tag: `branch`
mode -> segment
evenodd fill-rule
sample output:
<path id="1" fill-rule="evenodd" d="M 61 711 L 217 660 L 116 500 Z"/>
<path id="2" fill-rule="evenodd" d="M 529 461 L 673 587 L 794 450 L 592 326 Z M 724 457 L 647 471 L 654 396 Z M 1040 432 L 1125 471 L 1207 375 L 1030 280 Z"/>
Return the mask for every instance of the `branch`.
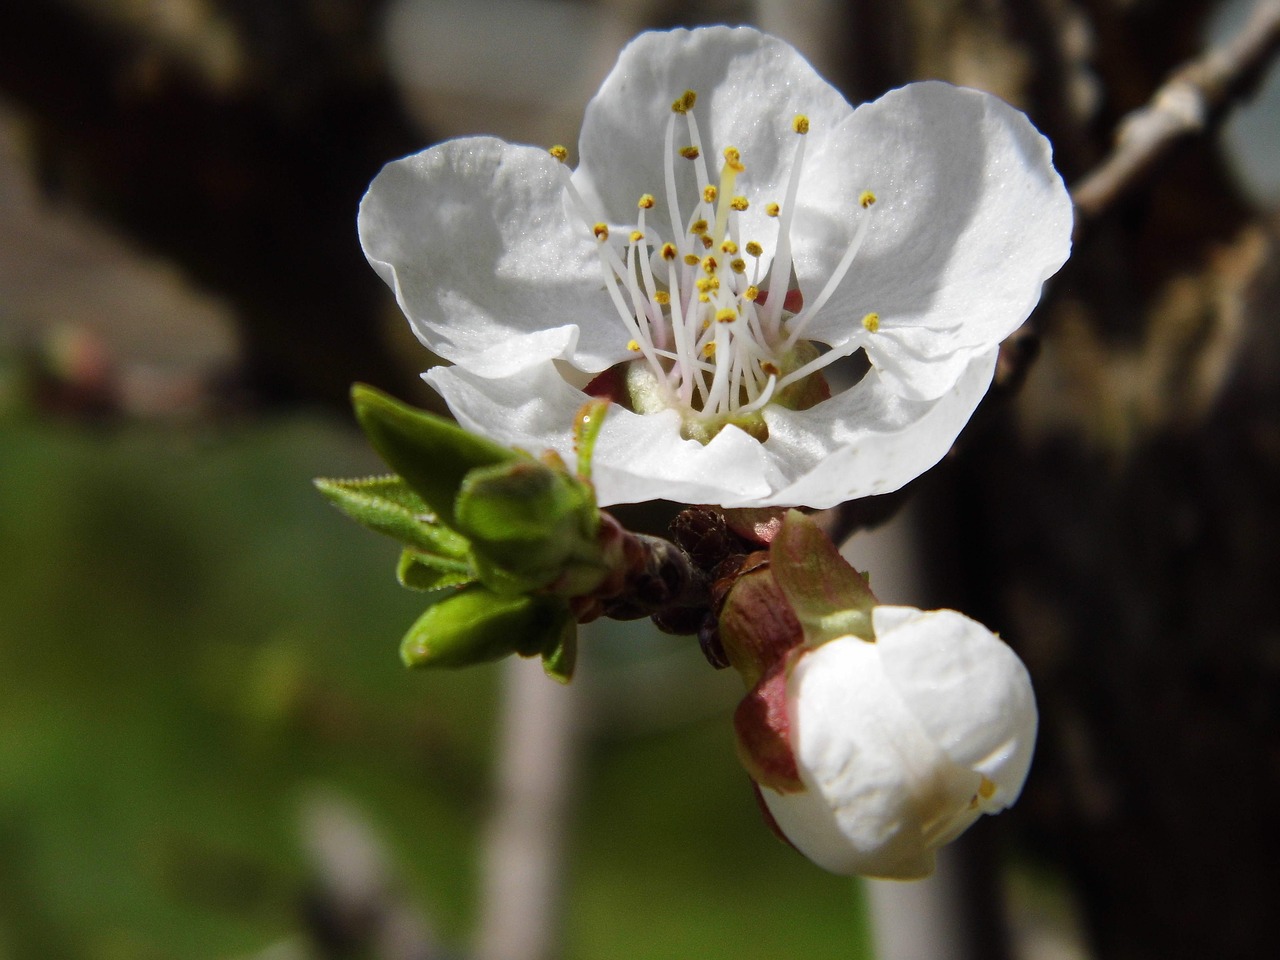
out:
<path id="1" fill-rule="evenodd" d="M 1259 0 L 1244 27 L 1230 40 L 1177 69 L 1156 92 L 1149 104 L 1128 115 L 1120 124 L 1116 144 L 1109 156 L 1071 191 L 1077 212 L 1077 231 L 1081 221 L 1098 218 L 1137 183 L 1180 139 L 1202 132 L 1236 100 L 1248 94 L 1261 71 L 1280 48 L 1280 0 Z"/>

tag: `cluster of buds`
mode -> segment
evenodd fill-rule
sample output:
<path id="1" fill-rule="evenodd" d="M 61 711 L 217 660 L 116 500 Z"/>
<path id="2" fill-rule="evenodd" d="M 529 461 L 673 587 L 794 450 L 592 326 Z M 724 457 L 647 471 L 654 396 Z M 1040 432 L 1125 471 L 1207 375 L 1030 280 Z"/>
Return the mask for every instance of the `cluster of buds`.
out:
<path id="1" fill-rule="evenodd" d="M 541 656 L 548 673 L 563 682 L 571 678 L 576 656 L 576 625 L 604 616 L 629 620 L 664 611 L 676 619 L 700 616 L 707 603 L 707 581 L 683 551 L 669 541 L 631 532 L 598 508 L 589 476 L 592 414 L 581 415 L 579 474 L 572 474 L 554 451 L 539 459 L 471 434 L 450 421 L 402 403 L 370 387 L 358 384 L 351 391 L 357 418 L 375 449 L 395 472 L 391 475 L 347 480 L 319 479 L 315 484 L 338 508 L 360 523 L 403 544 L 396 575 L 403 586 L 425 592 L 431 604 L 401 641 L 402 660 L 414 667 L 460 667 L 500 659 L 509 655 Z"/>

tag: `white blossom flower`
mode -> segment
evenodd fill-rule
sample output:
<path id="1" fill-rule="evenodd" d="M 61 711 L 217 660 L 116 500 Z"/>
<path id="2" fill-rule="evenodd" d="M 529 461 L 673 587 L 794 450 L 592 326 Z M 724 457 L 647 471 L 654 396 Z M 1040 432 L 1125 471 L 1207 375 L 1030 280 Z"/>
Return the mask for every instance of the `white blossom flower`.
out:
<path id="1" fill-rule="evenodd" d="M 617 398 L 595 446 L 593 475 L 601 505 L 659 498 L 733 506 L 800 505 L 820 507 L 896 489 L 934 464 L 947 450 L 990 384 L 998 343 L 1022 323 L 1069 252 L 1072 210 L 1046 141 L 1021 113 L 990 95 L 935 82 L 912 84 L 854 110 L 791 46 L 750 28 L 712 28 L 643 34 L 629 44 L 585 113 L 574 171 L 563 147 L 548 151 L 487 138 L 455 139 L 386 166 L 362 200 L 358 225 L 366 257 L 393 289 L 418 338 L 450 363 L 425 374 L 464 427 L 521 448 L 571 453 L 573 424 L 591 380 L 615 367 Z M 822 369 L 862 350 L 870 364 L 860 381 L 828 398 Z"/>
<path id="2" fill-rule="evenodd" d="M 763 785 L 760 792 L 779 829 L 798 850 L 831 872 L 912 880 L 932 873 L 935 849 L 957 837 L 984 813 L 997 813 L 1017 800 L 1032 760 L 1038 715 L 1029 677 L 1017 654 L 987 628 L 952 609 L 927 612 L 907 607 L 879 606 L 872 609 L 873 643 L 849 635 L 802 653 L 787 679 L 786 702 L 791 745 L 804 791 L 784 793 Z"/>

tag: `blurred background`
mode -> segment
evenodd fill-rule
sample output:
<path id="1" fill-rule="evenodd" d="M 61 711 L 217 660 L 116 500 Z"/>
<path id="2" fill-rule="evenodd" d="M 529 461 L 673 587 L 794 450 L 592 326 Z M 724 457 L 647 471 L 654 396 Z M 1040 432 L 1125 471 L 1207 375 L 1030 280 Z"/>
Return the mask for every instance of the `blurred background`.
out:
<path id="1" fill-rule="evenodd" d="M 404 672 L 395 646 L 421 602 L 394 584 L 395 549 L 330 511 L 308 480 L 380 470 L 353 427 L 345 392 L 359 378 L 425 405 L 438 403 L 416 375 L 431 362 L 360 254 L 355 205 L 383 162 L 451 136 L 484 132 L 534 144 L 573 143 L 582 108 L 628 38 L 644 28 L 749 21 L 790 40 L 854 102 L 929 76 L 984 88 L 1023 108 L 1050 138 L 1068 186 L 1080 185 L 1110 151 L 1122 118 L 1149 102 L 1174 68 L 1241 30 L 1254 3 L 1207 0 L 273 0 L 32 0 L 0 5 L 0 912 L 0 960 L 208 960 L 874 957 L 1059 960 L 1270 956 L 1279 938 L 1280 797 L 1280 340 L 1276 213 L 1280 198 L 1280 92 L 1263 71 L 1251 74 L 1209 128 L 1081 212 L 1075 255 L 1004 356 L 998 383 L 951 458 L 891 504 L 892 520 L 849 544 L 886 601 L 961 608 L 999 631 L 1023 654 L 1036 683 L 1043 719 L 1037 761 L 1019 806 L 976 827 L 924 885 L 863 884 L 825 875 L 768 835 L 734 755 L 729 717 L 741 689 L 703 663 L 694 644 L 635 625 L 591 629 L 579 682 L 564 690 L 517 664 L 444 675 Z"/>

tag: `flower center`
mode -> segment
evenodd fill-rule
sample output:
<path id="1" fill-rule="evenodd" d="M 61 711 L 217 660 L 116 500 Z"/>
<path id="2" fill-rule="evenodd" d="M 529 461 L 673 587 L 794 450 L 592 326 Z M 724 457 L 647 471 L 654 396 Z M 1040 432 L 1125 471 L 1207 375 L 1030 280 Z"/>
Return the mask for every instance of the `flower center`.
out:
<path id="1" fill-rule="evenodd" d="M 771 402 L 801 410 L 830 396 L 820 370 L 857 350 L 863 338 L 855 335 L 840 347 L 821 352 L 801 335 L 828 300 L 849 269 L 866 234 L 876 197 L 868 190 L 856 197 L 859 219 L 849 246 L 826 284 L 810 304 L 801 307 L 800 291 L 789 289 L 792 275 L 791 233 L 810 120 L 799 114 L 790 123 L 796 146 L 782 201 L 767 199 L 763 211 L 779 223 L 772 252 L 756 239 L 742 236 L 742 215 L 753 201 L 736 191 L 737 179 L 746 168 L 739 148 L 726 146 L 717 178 L 712 178 L 693 111 L 697 93 L 687 90 L 673 105 L 664 133 L 663 204 L 649 192 L 638 198 L 636 221 L 627 227 L 625 247 L 611 240 L 610 225 L 593 219 L 563 166 L 563 180 L 571 202 L 595 237 L 608 292 L 637 359 L 628 365 L 626 384 L 633 408 L 643 413 L 674 407 L 682 414 L 685 436 L 707 442 L 727 423 L 735 423 L 757 436 L 768 435 L 758 411 Z M 693 163 L 698 191 L 692 198 L 678 194 L 676 165 Z M 875 333 L 880 318 L 872 312 L 862 320 L 865 333 Z M 677 147 L 677 135 L 681 126 L 687 128 L 688 144 Z M 567 151 L 555 146 L 551 153 L 563 161 Z"/>

